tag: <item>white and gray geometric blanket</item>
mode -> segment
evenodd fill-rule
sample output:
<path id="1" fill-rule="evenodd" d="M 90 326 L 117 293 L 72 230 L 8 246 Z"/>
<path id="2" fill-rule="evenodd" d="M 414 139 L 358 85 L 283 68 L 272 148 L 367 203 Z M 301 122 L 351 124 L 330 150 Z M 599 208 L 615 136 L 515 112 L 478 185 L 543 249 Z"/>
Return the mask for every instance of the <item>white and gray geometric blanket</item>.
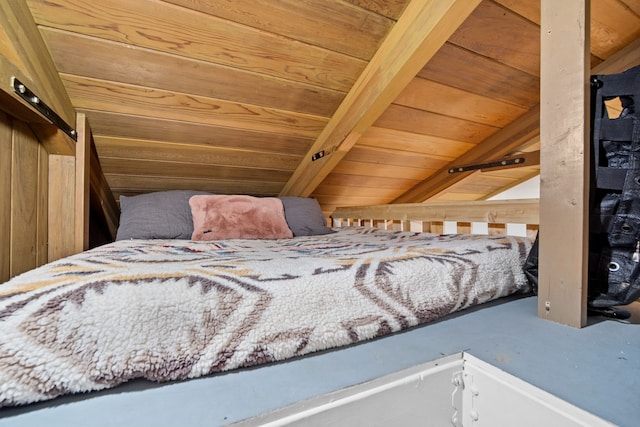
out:
<path id="1" fill-rule="evenodd" d="M 521 268 L 529 249 L 529 240 L 514 237 L 448 236 L 347 227 L 333 234 L 280 240 L 233 240 L 205 242 L 182 240 L 138 240 L 120 241 L 50 263 L 0 285 L 0 407 L 37 402 L 65 394 L 110 388 L 134 378 L 162 381 L 192 378 L 223 371 L 262 364 L 366 340 L 425 323 L 461 309 L 529 289 Z"/>

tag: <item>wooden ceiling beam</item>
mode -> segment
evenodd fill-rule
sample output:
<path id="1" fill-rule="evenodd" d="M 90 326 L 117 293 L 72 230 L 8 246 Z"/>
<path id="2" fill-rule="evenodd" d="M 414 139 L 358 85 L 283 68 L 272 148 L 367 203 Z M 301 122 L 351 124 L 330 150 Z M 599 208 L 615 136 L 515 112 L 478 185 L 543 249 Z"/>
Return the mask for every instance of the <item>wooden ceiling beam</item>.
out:
<path id="1" fill-rule="evenodd" d="M 456 159 L 455 163 L 460 165 L 480 163 L 484 163 L 490 159 L 494 160 L 502 156 L 509 154 L 522 145 L 535 138 L 539 135 L 539 106 L 537 106 L 511 124 L 505 127 Z M 412 203 L 423 202 L 445 190 L 452 185 L 459 182 L 476 171 L 470 171 L 453 174 L 448 173 L 452 165 L 447 165 L 434 174 L 394 200 L 392 203 Z"/>
<path id="2" fill-rule="evenodd" d="M 74 127 L 76 123 L 75 111 L 56 70 L 55 66 L 30 12 L 25 0 L 16 0 L 7 2 L 0 2 L 0 100 L 5 110 L 10 114 L 28 122 L 49 153 L 71 155 L 75 153 L 75 141 L 55 126 L 42 114 L 16 94 L 12 86 L 12 78 L 16 78 L 35 94 L 70 126 Z"/>
<path id="3" fill-rule="evenodd" d="M 408 6 L 331 119 L 303 159 L 290 179 L 282 190 L 281 195 L 300 196 L 308 196 L 334 168 L 358 140 L 363 133 L 371 126 L 430 59 L 479 4 L 481 0 L 413 0 Z M 315 160 L 311 160 L 314 155 L 322 152 L 326 154 Z"/>
<path id="4" fill-rule="evenodd" d="M 506 155 L 525 142 L 539 136 L 539 113 L 540 109 L 539 105 L 515 121 L 473 148 L 455 161 L 456 164 L 467 164 L 480 163 Z M 423 202 L 433 197 L 472 174 L 473 171 L 456 174 L 449 174 L 449 169 L 452 165 L 447 165 L 434 174 L 394 200 L 392 203 L 410 203 Z M 592 74 L 604 74 L 621 72 L 633 66 L 640 64 L 640 39 L 637 39 L 615 54 L 592 69 Z"/>

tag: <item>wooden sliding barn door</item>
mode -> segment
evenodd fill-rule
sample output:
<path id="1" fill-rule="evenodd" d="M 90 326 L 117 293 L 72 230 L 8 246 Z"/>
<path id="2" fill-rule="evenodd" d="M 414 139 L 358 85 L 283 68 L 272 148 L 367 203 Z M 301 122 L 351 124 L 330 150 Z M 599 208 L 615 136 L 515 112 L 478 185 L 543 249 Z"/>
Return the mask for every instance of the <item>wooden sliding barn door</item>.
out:
<path id="1" fill-rule="evenodd" d="M 0 282 L 18 274 L 31 269 L 48 261 L 48 190 L 49 155 L 26 123 L 15 119 L 0 111 L 0 236 Z"/>
<path id="2" fill-rule="evenodd" d="M 0 1 L 0 108 L 0 283 L 16 275 L 42 264 L 86 249 L 88 245 L 90 130 L 84 115 L 76 113 L 30 12 L 25 0 Z M 56 115 L 40 112 L 46 107 Z M 76 130 L 75 134 L 69 132 L 68 127 Z"/>

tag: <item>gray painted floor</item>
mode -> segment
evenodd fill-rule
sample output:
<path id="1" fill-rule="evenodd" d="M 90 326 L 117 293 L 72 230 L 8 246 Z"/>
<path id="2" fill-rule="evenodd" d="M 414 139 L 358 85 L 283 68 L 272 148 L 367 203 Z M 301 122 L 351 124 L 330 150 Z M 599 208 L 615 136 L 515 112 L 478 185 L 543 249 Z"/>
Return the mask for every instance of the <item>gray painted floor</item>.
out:
<path id="1" fill-rule="evenodd" d="M 609 320 L 591 319 L 591 325 L 580 330 L 539 319 L 536 315 L 536 297 L 529 297 L 483 307 L 438 322 L 374 341 L 259 368 L 239 371 L 189 381 L 166 384 L 152 384 L 142 381 L 135 381 L 112 390 L 78 397 L 65 397 L 50 402 L 27 407 L 0 410 L 0 426 L 138 426 L 214 426 L 223 425 L 308 398 L 362 382 L 451 354 L 465 351 L 559 397 L 621 426 L 640 426 L 640 302 L 627 307 L 634 311 L 629 323 Z"/>

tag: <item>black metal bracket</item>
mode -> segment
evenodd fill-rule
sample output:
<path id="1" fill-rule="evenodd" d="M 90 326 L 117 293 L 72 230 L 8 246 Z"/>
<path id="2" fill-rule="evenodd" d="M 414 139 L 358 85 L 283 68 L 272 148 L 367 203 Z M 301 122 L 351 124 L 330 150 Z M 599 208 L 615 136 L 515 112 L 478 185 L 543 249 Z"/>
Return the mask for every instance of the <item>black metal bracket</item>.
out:
<path id="1" fill-rule="evenodd" d="M 476 170 L 500 167 L 513 165 L 525 163 L 526 158 L 522 157 L 513 158 L 481 164 L 478 164 L 451 168 L 447 171 L 451 174 L 454 173 L 458 173 Z"/>
<path id="2" fill-rule="evenodd" d="M 314 161 L 318 160 L 324 157 L 329 155 L 335 151 L 337 150 L 337 146 L 333 146 L 325 150 L 322 150 L 316 153 L 311 156 L 311 160 Z"/>
<path id="3" fill-rule="evenodd" d="M 35 94 L 16 78 L 12 77 L 12 85 L 15 92 L 18 95 L 38 111 L 53 124 L 69 136 L 75 141 L 77 141 L 77 131 L 68 124 L 54 111 Z"/>
<path id="4" fill-rule="evenodd" d="M 322 158 L 326 155 L 324 150 L 322 150 L 312 155 L 311 160 L 314 161 L 318 160 L 318 159 Z"/>

